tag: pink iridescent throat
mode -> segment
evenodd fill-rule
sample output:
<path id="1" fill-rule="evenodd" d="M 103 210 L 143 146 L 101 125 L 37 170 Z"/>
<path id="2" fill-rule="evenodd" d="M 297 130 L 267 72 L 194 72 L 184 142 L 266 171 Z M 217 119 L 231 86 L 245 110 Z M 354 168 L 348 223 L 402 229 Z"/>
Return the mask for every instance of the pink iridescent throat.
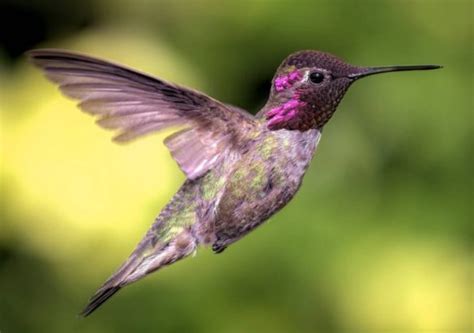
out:
<path id="1" fill-rule="evenodd" d="M 266 118 L 268 121 L 267 125 L 269 129 L 277 129 L 282 128 L 284 124 L 296 118 L 300 109 L 306 105 L 306 103 L 300 100 L 299 94 L 295 92 L 292 97 L 288 101 L 281 105 L 271 108 L 266 114 Z M 292 71 L 292 72 L 279 76 L 275 79 L 275 90 L 278 92 L 291 88 L 292 86 L 302 78 L 301 73 L 297 70 Z"/>

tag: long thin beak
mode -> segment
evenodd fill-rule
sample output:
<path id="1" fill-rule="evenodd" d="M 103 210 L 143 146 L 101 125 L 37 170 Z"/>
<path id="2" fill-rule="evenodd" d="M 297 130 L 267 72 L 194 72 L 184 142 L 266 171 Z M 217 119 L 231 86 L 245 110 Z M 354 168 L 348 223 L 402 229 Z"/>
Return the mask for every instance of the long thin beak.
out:
<path id="1" fill-rule="evenodd" d="M 442 66 L 436 65 L 414 65 L 410 66 L 395 66 L 373 67 L 368 67 L 364 68 L 358 73 L 349 74 L 348 77 L 353 79 L 357 79 L 368 76 L 376 74 L 399 71 L 425 70 L 430 70 L 442 68 Z"/>

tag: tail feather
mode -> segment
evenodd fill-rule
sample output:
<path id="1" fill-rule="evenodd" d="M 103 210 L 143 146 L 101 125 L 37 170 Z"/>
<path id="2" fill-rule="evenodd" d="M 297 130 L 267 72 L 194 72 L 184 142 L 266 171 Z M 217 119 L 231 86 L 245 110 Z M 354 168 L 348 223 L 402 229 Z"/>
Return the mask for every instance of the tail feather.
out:
<path id="1" fill-rule="evenodd" d="M 184 229 L 168 242 L 163 244 L 155 241 L 153 234 L 149 233 L 142 241 L 128 259 L 103 285 L 90 300 L 86 307 L 79 315 L 85 317 L 89 315 L 122 288 L 167 265 L 171 264 L 180 259 L 189 255 L 194 252 L 197 246 L 197 241 L 189 230 Z"/>
<path id="2" fill-rule="evenodd" d="M 146 236 L 130 256 L 127 261 L 120 266 L 117 270 L 102 286 L 90 299 L 84 310 L 80 314 L 80 316 L 87 317 L 123 287 L 134 281 L 127 281 L 127 279 L 130 275 L 142 262 L 143 258 L 137 257 L 136 253 L 139 253 L 145 249 L 149 240 Z"/>
<path id="3" fill-rule="evenodd" d="M 135 253 L 145 247 L 147 242 L 147 237 L 137 246 L 137 249 L 130 256 L 126 262 L 120 266 L 118 270 L 114 273 L 90 299 L 88 303 L 84 309 L 80 314 L 80 316 L 86 317 L 93 312 L 123 287 L 130 282 L 125 281 L 130 274 L 141 262 L 140 258 L 135 255 Z"/>
<path id="4" fill-rule="evenodd" d="M 114 286 L 112 287 L 111 287 L 99 290 L 90 300 L 88 304 L 80 314 L 80 316 L 86 317 L 96 310 L 99 307 L 107 300 L 122 288 L 119 286 Z"/>

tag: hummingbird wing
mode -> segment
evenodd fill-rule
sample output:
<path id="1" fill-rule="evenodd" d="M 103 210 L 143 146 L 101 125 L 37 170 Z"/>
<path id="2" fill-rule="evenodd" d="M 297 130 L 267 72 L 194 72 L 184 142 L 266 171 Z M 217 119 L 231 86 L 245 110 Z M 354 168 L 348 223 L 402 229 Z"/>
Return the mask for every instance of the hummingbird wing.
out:
<path id="1" fill-rule="evenodd" d="M 67 51 L 51 49 L 39 49 L 28 52 L 31 61 L 45 72 L 48 78 L 59 85 L 62 92 L 69 97 L 80 101 L 79 107 L 88 113 L 98 117 L 97 122 L 103 128 L 119 130 L 119 134 L 113 140 L 122 144 L 147 134 L 167 128 L 178 128 L 176 132 L 164 140 L 174 158 L 189 179 L 196 179 L 213 167 L 228 151 L 234 149 L 241 141 L 246 128 L 255 126 L 254 117 L 249 113 L 235 107 L 228 106 L 202 93 L 176 85 L 114 63 Z"/>

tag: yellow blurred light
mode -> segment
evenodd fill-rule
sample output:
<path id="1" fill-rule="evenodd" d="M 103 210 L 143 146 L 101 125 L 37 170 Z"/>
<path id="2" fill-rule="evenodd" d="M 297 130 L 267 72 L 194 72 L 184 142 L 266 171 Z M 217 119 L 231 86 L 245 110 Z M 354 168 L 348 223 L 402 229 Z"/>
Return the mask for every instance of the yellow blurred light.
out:
<path id="1" fill-rule="evenodd" d="M 17 189 L 15 193 L 25 215 L 33 218 L 23 220 L 26 234 L 40 242 L 50 243 L 51 239 L 44 229 L 65 228 L 55 224 L 69 223 L 69 227 L 94 233 L 110 229 L 125 236 L 137 226 L 147 208 L 147 200 L 156 200 L 160 192 L 168 195 L 176 180 L 171 171 L 174 165 L 163 145 L 156 138 L 142 141 L 126 147 L 115 146 L 110 140 L 111 133 L 107 133 L 94 126 L 93 121 L 76 110 L 74 104 L 59 96 L 40 108 L 11 132 L 5 154 L 8 158 L 7 172 Z M 64 236 L 71 242 L 78 237 L 82 239 L 84 234 L 76 231 Z M 41 212 L 50 211 L 56 216 L 54 220 L 42 220 Z"/>

